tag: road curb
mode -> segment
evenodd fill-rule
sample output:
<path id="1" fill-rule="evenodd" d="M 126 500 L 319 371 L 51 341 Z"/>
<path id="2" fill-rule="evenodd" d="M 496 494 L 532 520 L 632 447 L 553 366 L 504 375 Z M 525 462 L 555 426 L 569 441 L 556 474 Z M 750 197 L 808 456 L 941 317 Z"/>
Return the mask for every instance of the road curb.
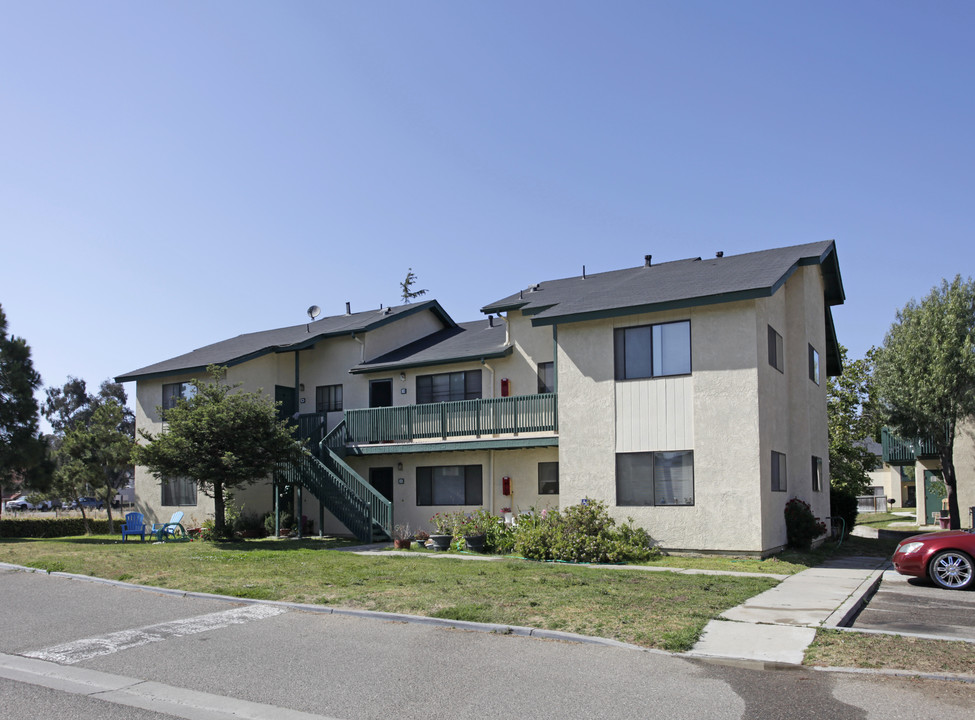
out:
<path id="1" fill-rule="evenodd" d="M 881 566 L 874 570 L 864 580 L 850 595 L 847 599 L 822 622 L 821 627 L 829 629 L 847 627 L 866 604 L 868 599 L 875 593 L 881 582 L 885 567 Z"/>

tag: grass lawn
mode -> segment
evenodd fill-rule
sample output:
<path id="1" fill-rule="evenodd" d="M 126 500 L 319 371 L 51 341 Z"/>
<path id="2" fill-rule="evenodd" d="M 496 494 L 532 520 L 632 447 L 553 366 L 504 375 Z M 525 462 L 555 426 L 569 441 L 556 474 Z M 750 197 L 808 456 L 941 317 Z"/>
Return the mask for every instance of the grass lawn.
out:
<path id="1" fill-rule="evenodd" d="M 965 642 L 934 640 L 894 635 L 883 635 L 831 630 L 818 630 L 815 642 L 807 649 L 804 665 L 821 666 L 897 669 L 928 673 L 955 673 L 975 675 L 975 644 Z"/>
<path id="2" fill-rule="evenodd" d="M 530 626 L 612 638 L 646 647 L 683 651 L 694 645 L 708 619 L 777 584 L 773 578 L 685 575 L 508 560 L 493 562 L 424 558 L 408 552 L 396 557 L 366 557 L 329 549 L 330 543 L 319 540 L 291 541 L 251 541 L 232 543 L 122 543 L 115 537 L 97 536 L 32 540 L 0 539 L 0 561 L 44 569 L 96 576 L 135 583 L 252 598 L 290 601 L 485 622 Z"/>

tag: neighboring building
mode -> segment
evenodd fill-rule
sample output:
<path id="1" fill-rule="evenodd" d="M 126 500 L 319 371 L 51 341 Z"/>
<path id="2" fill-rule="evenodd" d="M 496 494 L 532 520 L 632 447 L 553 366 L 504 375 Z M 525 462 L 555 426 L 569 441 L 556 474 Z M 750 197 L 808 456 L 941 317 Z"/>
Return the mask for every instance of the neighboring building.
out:
<path id="1" fill-rule="evenodd" d="M 162 428 L 157 407 L 171 404 L 211 362 L 229 366 L 227 381 L 274 392 L 286 415 L 298 415 L 300 433 L 319 454 L 288 473 L 290 485 L 278 487 L 280 507 L 318 519 L 318 529 L 370 537 L 397 523 L 426 528 L 435 512 L 485 507 L 496 513 L 573 505 L 587 498 L 605 501 L 616 518 L 632 518 L 666 549 L 767 554 L 785 546 L 784 505 L 792 496 L 806 500 L 821 519 L 830 513 L 825 377 L 842 371 L 830 307 L 845 301 L 835 245 L 830 241 L 731 256 L 682 260 L 610 272 L 545 281 L 483 307 L 487 320 L 458 324 L 434 301 L 328 317 L 298 326 L 240 336 L 115 378 L 137 382 L 137 426 L 158 433 Z M 137 467 L 137 508 L 156 521 L 180 506 L 194 524 L 212 512 L 212 500 L 196 493 L 193 482 L 178 479 L 162 484 Z M 274 506 L 269 482 L 237 494 L 246 512 L 266 512 Z"/>
<path id="2" fill-rule="evenodd" d="M 941 476 L 941 463 L 932 441 L 906 441 L 893 435 L 884 427 L 882 435 L 882 456 L 885 468 L 891 468 L 891 473 L 902 478 L 906 502 L 902 507 L 916 507 L 916 517 L 918 525 L 936 525 L 938 516 L 947 511 L 947 502 Z M 975 504 L 975 423 L 970 419 L 957 425 L 955 435 L 953 460 L 955 468 L 960 523 L 962 527 L 972 527 Z"/>

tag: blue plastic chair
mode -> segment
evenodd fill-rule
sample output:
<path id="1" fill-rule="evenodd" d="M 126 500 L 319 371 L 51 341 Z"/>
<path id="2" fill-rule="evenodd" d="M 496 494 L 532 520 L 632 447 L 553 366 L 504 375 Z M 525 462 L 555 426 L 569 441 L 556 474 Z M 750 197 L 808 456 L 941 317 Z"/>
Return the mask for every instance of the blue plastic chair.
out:
<path id="1" fill-rule="evenodd" d="M 169 537 L 175 538 L 188 536 L 180 523 L 184 515 L 184 511 L 176 511 L 167 523 L 154 523 L 150 531 L 150 535 L 156 537 L 158 541 L 162 541 Z"/>
<path id="2" fill-rule="evenodd" d="M 145 542 L 146 526 L 143 514 L 136 512 L 130 512 L 125 515 L 125 521 L 121 527 L 123 542 L 126 542 L 128 536 L 139 536 L 141 541 Z"/>

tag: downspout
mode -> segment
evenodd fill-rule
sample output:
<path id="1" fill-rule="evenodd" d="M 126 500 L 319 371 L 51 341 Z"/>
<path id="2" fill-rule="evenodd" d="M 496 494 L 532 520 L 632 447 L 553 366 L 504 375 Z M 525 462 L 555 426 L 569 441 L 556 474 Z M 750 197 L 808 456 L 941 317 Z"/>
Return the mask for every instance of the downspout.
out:
<path id="1" fill-rule="evenodd" d="M 353 332 L 351 335 L 351 338 L 360 344 L 360 363 L 364 362 L 365 342 L 361 339 Z"/>
<path id="2" fill-rule="evenodd" d="M 297 419 L 298 411 L 298 406 L 301 400 L 298 396 L 300 391 L 299 374 L 300 369 L 299 350 L 294 351 L 294 384 L 295 394 L 294 419 Z M 297 490 L 297 515 L 298 539 L 302 539 L 302 530 L 303 496 L 301 483 L 298 483 Z"/>
<path id="3" fill-rule="evenodd" d="M 495 491 L 494 464 L 494 450 L 489 450 L 489 476 L 490 480 L 489 485 L 489 513 L 494 514 L 495 505 L 494 501 Z"/>
<path id="4" fill-rule="evenodd" d="M 490 385 L 491 389 L 491 396 L 492 400 L 495 396 L 494 384 L 495 378 L 495 370 L 488 364 L 483 357 L 480 361 L 482 366 L 483 366 L 490 372 L 492 377 Z"/>

